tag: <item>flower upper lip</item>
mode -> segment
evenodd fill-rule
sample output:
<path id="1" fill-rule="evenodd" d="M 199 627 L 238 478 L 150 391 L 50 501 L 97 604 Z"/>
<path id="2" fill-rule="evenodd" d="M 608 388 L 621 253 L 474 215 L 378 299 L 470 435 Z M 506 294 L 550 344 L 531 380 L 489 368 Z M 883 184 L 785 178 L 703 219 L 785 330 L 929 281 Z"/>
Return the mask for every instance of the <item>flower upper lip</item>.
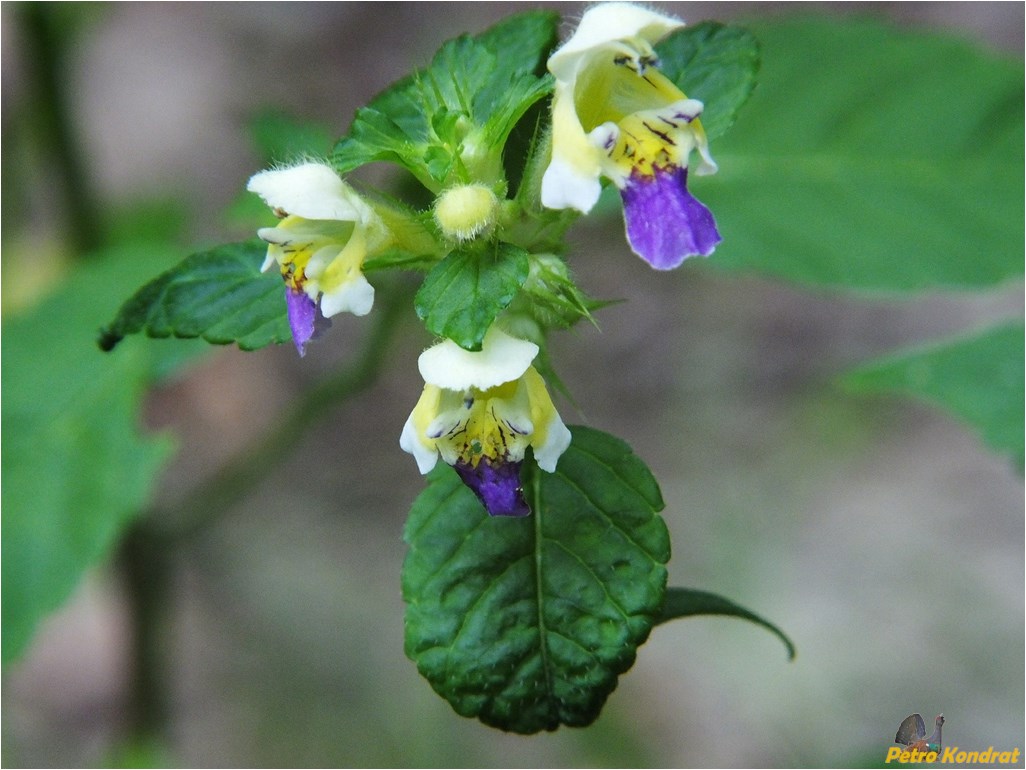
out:
<path id="1" fill-rule="evenodd" d="M 257 194 L 272 208 L 310 220 L 342 220 L 369 224 L 376 216 L 373 211 L 329 166 L 320 163 L 308 162 L 294 166 L 267 170 L 252 176 L 247 185 L 248 190 Z"/>
<path id="2" fill-rule="evenodd" d="M 447 390 L 464 391 L 473 388 L 484 390 L 515 380 L 522 376 L 539 352 L 539 347 L 535 343 L 513 337 L 493 326 L 485 335 L 480 352 L 465 351 L 449 339 L 423 352 L 418 360 L 419 370 L 425 382 Z"/>
<path id="3" fill-rule="evenodd" d="M 573 80 L 584 61 L 590 54 L 602 48 L 617 47 L 632 54 L 635 50 L 623 45 L 625 40 L 639 40 L 650 46 L 684 24 L 681 20 L 660 14 L 629 3 L 607 2 L 593 7 L 586 12 L 574 34 L 548 60 L 548 69 L 558 80 L 569 81 Z M 650 49 L 645 55 L 651 54 Z"/>

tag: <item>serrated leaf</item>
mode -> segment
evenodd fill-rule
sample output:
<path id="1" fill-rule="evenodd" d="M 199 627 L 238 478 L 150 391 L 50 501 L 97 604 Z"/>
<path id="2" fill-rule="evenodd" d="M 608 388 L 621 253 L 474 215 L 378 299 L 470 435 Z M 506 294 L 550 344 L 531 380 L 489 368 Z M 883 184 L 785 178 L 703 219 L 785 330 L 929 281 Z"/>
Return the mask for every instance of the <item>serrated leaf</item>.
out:
<path id="1" fill-rule="evenodd" d="M 3 321 L 3 409 L 2 646 L 5 663 L 23 652 L 40 620 L 69 597 L 85 570 L 107 556 L 123 528 L 140 512 L 151 492 L 155 475 L 170 453 L 170 442 L 141 436 L 138 413 L 143 388 L 167 368 L 168 356 L 181 362 L 181 350 L 167 351 L 153 345 L 131 346 L 105 357 L 96 347 L 93 337 L 100 322 L 113 311 L 125 287 L 166 266 L 175 257 L 166 247 L 138 246 L 95 255 L 75 271 L 62 287 L 29 312 Z"/>
<path id="2" fill-rule="evenodd" d="M 748 99 L 756 85 L 760 63 L 759 42 L 744 28 L 724 25 L 714 22 L 703 22 L 696 25 L 682 28 L 661 41 L 656 47 L 661 63 L 660 70 L 689 96 L 705 103 L 701 119 L 709 140 L 715 139 L 727 131 L 733 124 L 738 112 Z"/>
<path id="3" fill-rule="evenodd" d="M 948 37 L 900 32 L 875 22 L 806 19 L 749 25 L 763 47 L 759 84 L 737 125 L 712 147 L 721 169 L 715 177 L 694 180 L 695 193 L 714 211 L 724 240 L 709 265 L 732 269 L 750 269 L 794 281 L 864 290 L 909 291 L 933 287 L 970 288 L 990 286 L 1023 274 L 1023 97 L 1021 64 Z"/>
<path id="4" fill-rule="evenodd" d="M 980 433 L 984 442 L 997 452 L 1013 454 L 1021 470 L 1024 459 L 1024 327 L 1021 321 L 987 330 L 971 337 L 904 352 L 864 366 L 846 375 L 842 382 L 851 389 L 864 392 L 899 392 L 924 400 L 949 411 L 968 423 Z"/>
<path id="5" fill-rule="evenodd" d="M 469 248 L 455 250 L 433 268 L 426 278 L 415 298 L 416 312 L 432 333 L 452 340 L 467 350 L 480 350 L 485 334 L 499 313 L 509 305 L 528 277 L 529 259 L 527 252 L 511 244 L 499 242 L 485 249 Z"/>
<path id="6" fill-rule="evenodd" d="M 670 546 L 666 526 L 657 513 L 664 506 L 657 484 L 641 460 L 618 438 L 576 425 L 571 446 L 560 459 L 555 473 L 527 472 L 523 483 L 534 513 L 525 519 L 491 518 L 450 467 L 441 465 L 429 477 L 429 487 L 414 503 L 403 537 L 411 547 L 403 567 L 403 596 L 407 603 L 405 651 L 439 694 L 446 698 L 458 713 L 508 731 L 524 734 L 593 722 L 620 675 L 633 664 L 638 646 L 645 641 L 663 603 Z"/>
<path id="7" fill-rule="evenodd" d="M 277 271 L 260 272 L 267 245 L 258 240 L 244 243 L 224 245 L 192 255 L 145 285 L 123 304 L 113 321 L 101 331 L 99 343 L 104 350 L 111 350 L 125 335 L 140 333 L 153 337 L 201 338 L 213 344 L 237 343 L 241 349 L 252 350 L 290 340 L 291 334 L 287 320 L 283 284 Z"/>
<path id="8" fill-rule="evenodd" d="M 735 603 L 714 593 L 700 590 L 678 587 L 670 587 L 667 591 L 665 602 L 657 622 L 661 624 L 675 619 L 699 615 L 718 615 L 735 617 L 749 621 L 765 628 L 778 637 L 784 644 L 787 650 L 789 660 L 794 660 L 796 652 L 794 645 L 785 633 L 775 625 Z"/>
<path id="9" fill-rule="evenodd" d="M 526 75 L 542 75 L 548 54 L 555 48 L 558 37 L 559 14 L 553 11 L 535 10 L 513 15 L 497 23 L 477 36 L 477 40 L 498 55 L 497 66 L 501 68 L 500 76 L 491 80 L 492 84 L 514 81 Z M 488 107 L 502 98 L 502 93 L 498 91 L 492 93 Z"/>
<path id="10" fill-rule="evenodd" d="M 476 37 L 462 36 L 444 44 L 427 68 L 402 79 L 358 111 L 347 135 L 334 147 L 333 164 L 342 175 L 373 161 L 390 161 L 404 166 L 433 192 L 455 181 L 467 181 L 501 173 L 501 147 L 519 118 L 551 89 L 550 79 L 534 74 L 555 40 L 556 15 L 548 12 L 528 12 L 508 19 Z"/>

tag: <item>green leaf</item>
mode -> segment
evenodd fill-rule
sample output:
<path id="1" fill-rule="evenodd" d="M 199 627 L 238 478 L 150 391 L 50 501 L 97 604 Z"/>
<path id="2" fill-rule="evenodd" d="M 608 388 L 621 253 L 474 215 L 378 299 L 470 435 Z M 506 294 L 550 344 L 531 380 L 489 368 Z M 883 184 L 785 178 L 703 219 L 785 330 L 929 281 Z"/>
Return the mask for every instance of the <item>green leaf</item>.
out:
<path id="1" fill-rule="evenodd" d="M 249 122 L 248 126 L 253 142 L 265 163 L 293 163 L 313 157 L 322 157 L 331 150 L 332 142 L 332 133 L 327 126 L 321 124 L 299 119 L 276 110 L 265 110 L 254 116 Z"/>
<path id="2" fill-rule="evenodd" d="M 529 107 L 551 91 L 551 79 L 535 75 L 555 41 L 558 17 L 551 12 L 537 11 L 513 16 L 475 38 L 464 36 L 445 43 L 427 68 L 399 81 L 358 111 L 348 134 L 337 143 L 332 161 L 342 175 L 372 161 L 390 161 L 404 166 L 433 192 L 456 181 L 497 181 L 501 175 L 501 150 L 507 136 Z"/>
<path id="3" fill-rule="evenodd" d="M 155 475 L 171 451 L 170 441 L 142 437 L 139 424 L 139 404 L 144 387 L 167 368 L 168 356 L 180 360 L 181 352 L 161 350 L 159 345 L 127 345 L 115 355 L 105 356 L 96 348 L 93 336 L 100 322 L 111 314 L 128 286 L 169 264 L 175 256 L 164 247 L 136 246 L 91 256 L 58 290 L 28 312 L 5 320 L 3 325 L 2 372 L 3 403 L 2 504 L 2 650 L 5 663 L 23 653 L 39 621 L 68 598 L 86 569 L 102 560 L 111 550 L 122 528 L 140 512 L 150 495 Z"/>
<path id="4" fill-rule="evenodd" d="M 721 168 L 717 176 L 694 180 L 694 193 L 714 211 L 724 240 L 709 264 L 731 269 L 750 269 L 794 281 L 864 290 L 909 291 L 931 287 L 984 288 L 1023 274 L 1023 98 L 1021 61 L 1000 57 L 950 37 L 900 32 L 875 22 L 806 19 L 750 25 L 763 47 L 759 84 L 737 125 L 712 148 Z"/>
<path id="5" fill-rule="evenodd" d="M 511 82 L 527 75 L 540 75 L 544 73 L 546 60 L 558 41 L 559 14 L 553 11 L 535 10 L 513 15 L 503 20 L 476 36 L 476 40 L 497 54 L 499 72 L 487 84 L 498 87 L 502 82 Z M 504 98 L 503 92 L 497 88 L 482 97 L 484 109 L 489 109 Z"/>
<path id="6" fill-rule="evenodd" d="M 452 340 L 467 350 L 480 350 L 485 334 L 499 313 L 509 305 L 528 277 L 529 261 L 527 252 L 511 244 L 498 242 L 486 249 L 457 249 L 435 266 L 427 276 L 415 299 L 416 312 L 432 333 Z"/>
<path id="7" fill-rule="evenodd" d="M 671 586 L 667 591 L 666 599 L 660 616 L 656 623 L 664 623 L 674 619 L 699 615 L 722 615 L 740 618 L 762 626 L 777 636 L 784 644 L 787 650 L 789 660 L 793 660 L 796 654 L 794 645 L 784 632 L 776 626 L 750 611 L 721 596 L 706 591 Z"/>
<path id="8" fill-rule="evenodd" d="M 715 139 L 727 131 L 733 124 L 738 112 L 748 99 L 756 85 L 760 64 L 759 42 L 745 29 L 712 22 L 704 22 L 696 25 L 685 27 L 667 37 L 655 47 L 660 58 L 662 72 L 690 96 L 705 103 L 701 120 L 709 139 Z"/>
<path id="9" fill-rule="evenodd" d="M 663 603 L 670 546 L 666 526 L 657 513 L 664 506 L 657 484 L 643 463 L 624 442 L 596 430 L 573 427 L 573 441 L 553 473 L 525 472 L 525 491 L 534 513 L 525 519 L 491 518 L 449 466 L 438 466 L 429 477 L 429 488 L 415 501 L 403 535 L 410 548 L 403 567 L 402 586 L 406 603 L 406 652 L 438 693 L 460 714 L 511 732 L 527 733 L 592 723 L 619 677 L 633 664 L 638 646 L 645 641 Z"/>
<path id="10" fill-rule="evenodd" d="M 127 335 L 141 332 L 150 337 L 201 338 L 213 344 L 237 343 L 241 349 L 252 350 L 291 339 L 281 278 L 276 271 L 260 272 L 267 245 L 255 240 L 245 243 L 224 245 L 192 255 L 145 285 L 123 304 L 113 321 L 101 331 L 99 342 L 102 349 L 110 350 Z"/>
<path id="11" fill-rule="evenodd" d="M 905 393 L 946 409 L 964 420 L 980 433 L 984 442 L 998 452 L 1013 454 L 1021 470 L 1024 458 L 1024 327 L 1021 320 L 981 332 L 971 337 L 898 354 L 862 367 L 846 375 L 842 382 L 851 389 L 864 392 L 885 391 Z"/>

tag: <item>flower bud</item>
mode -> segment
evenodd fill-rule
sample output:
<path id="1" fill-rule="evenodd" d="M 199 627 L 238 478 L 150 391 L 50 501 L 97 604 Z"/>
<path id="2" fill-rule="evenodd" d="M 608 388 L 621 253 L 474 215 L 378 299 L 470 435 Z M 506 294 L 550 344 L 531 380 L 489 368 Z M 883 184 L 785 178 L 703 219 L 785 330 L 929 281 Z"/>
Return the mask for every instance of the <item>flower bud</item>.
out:
<path id="1" fill-rule="evenodd" d="M 460 241 L 470 240 L 488 231 L 496 222 L 499 206 L 498 198 L 490 188 L 482 184 L 472 184 L 453 187 L 440 194 L 435 203 L 434 212 L 435 220 L 446 237 Z"/>

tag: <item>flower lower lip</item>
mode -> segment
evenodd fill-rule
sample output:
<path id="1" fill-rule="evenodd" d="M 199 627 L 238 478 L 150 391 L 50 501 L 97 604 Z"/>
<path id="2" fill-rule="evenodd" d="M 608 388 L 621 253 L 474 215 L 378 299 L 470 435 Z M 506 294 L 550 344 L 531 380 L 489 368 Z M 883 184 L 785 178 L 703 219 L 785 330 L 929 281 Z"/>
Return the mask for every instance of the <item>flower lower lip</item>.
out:
<path id="1" fill-rule="evenodd" d="M 288 318 L 295 345 L 300 356 L 304 356 L 307 343 L 312 339 L 318 336 L 331 325 L 331 320 L 322 316 L 315 301 L 302 291 L 286 285 L 285 290 Z"/>
<path id="2" fill-rule="evenodd" d="M 473 491 L 491 516 L 523 517 L 528 515 L 532 512 L 524 498 L 520 477 L 521 462 L 492 462 L 485 458 L 475 466 L 460 461 L 453 466 L 463 482 Z"/>
<path id="3" fill-rule="evenodd" d="M 668 168 L 655 168 L 651 177 L 633 172 L 622 192 L 627 236 L 633 250 L 656 269 L 665 270 L 676 268 L 689 256 L 709 256 L 721 240 L 712 213 L 687 190 L 687 168 L 672 167 Z"/>

